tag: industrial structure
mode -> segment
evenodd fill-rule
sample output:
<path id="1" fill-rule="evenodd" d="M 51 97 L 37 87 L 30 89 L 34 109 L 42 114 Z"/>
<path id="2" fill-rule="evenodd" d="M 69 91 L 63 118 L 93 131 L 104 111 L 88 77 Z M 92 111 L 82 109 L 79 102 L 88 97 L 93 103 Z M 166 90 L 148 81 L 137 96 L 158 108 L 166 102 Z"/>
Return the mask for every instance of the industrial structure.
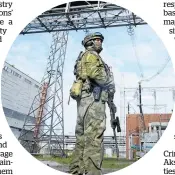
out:
<path id="1" fill-rule="evenodd" d="M 30 119 L 30 126 L 36 125 L 35 129 L 31 131 L 30 127 L 25 129 L 28 134 L 25 136 L 28 140 L 33 138 L 38 132 L 37 128 L 39 121 L 36 124 L 35 118 L 27 115 L 30 107 L 35 96 L 38 92 L 40 84 L 36 81 L 18 69 L 11 65 L 5 62 L 4 67 L 2 71 L 2 94 L 1 94 L 4 113 L 10 127 L 16 138 L 19 138 L 21 132 L 23 128 L 24 122 L 26 118 Z M 134 159 L 138 155 L 143 155 L 151 149 L 154 145 L 160 138 L 166 128 L 171 117 L 171 114 L 144 114 L 145 123 L 147 132 L 145 133 L 144 138 L 141 131 L 140 114 L 127 114 L 126 117 L 126 136 L 117 136 L 118 144 L 120 152 L 120 158 Z M 104 136 L 104 150 L 106 156 L 115 156 L 115 142 L 113 136 Z M 65 152 L 68 156 L 71 152 L 75 145 L 76 140 L 75 136 L 71 135 L 64 135 L 64 142 Z M 43 99 L 45 99 L 46 95 L 47 84 L 44 84 L 41 89 L 42 93 L 41 104 Z M 42 105 L 38 108 L 39 115 L 42 111 Z M 33 149 L 35 148 L 33 143 Z M 52 150 L 53 152 L 58 150 Z M 27 147 L 24 148 L 28 149 Z"/>
<path id="2" fill-rule="evenodd" d="M 26 127 L 23 133 L 28 133 L 25 135 L 25 139 L 32 140 L 33 137 L 36 137 L 39 131 L 38 128 L 41 118 L 38 117 L 37 120 L 32 116 L 28 116 L 28 112 L 34 99 L 36 95 L 41 90 L 42 97 L 40 102 L 35 106 L 38 107 L 37 114 L 40 115 L 43 113 L 43 106 L 38 104 L 43 104 L 43 102 L 46 97 L 47 84 L 44 84 L 40 90 L 41 84 L 15 67 L 14 65 L 10 65 L 9 63 L 5 62 L 2 71 L 1 86 L 2 92 L 1 94 L 3 109 L 5 115 L 8 123 L 13 133 L 18 140 L 21 134 L 26 118 L 30 122 L 30 126 Z M 109 154 L 115 155 L 115 141 L 113 136 L 104 136 L 104 148 L 107 156 Z M 67 154 L 71 153 L 75 145 L 76 139 L 74 135 L 64 135 L 64 139 L 65 153 Z M 125 157 L 126 151 L 126 140 L 124 136 L 117 136 L 118 144 L 120 151 L 120 157 Z M 35 147 L 34 143 L 30 147 L 34 149 L 29 150 L 26 144 L 25 148 L 33 154 Z M 31 126 L 36 126 L 32 131 Z M 58 150 L 52 150 L 54 153 Z M 61 135 L 57 137 L 62 137 Z"/>
<path id="3" fill-rule="evenodd" d="M 22 128 L 23 127 L 25 118 L 26 118 L 34 97 L 37 93 L 39 89 L 40 85 L 40 83 L 35 80 L 19 70 L 12 65 L 11 65 L 6 62 L 5 62 L 2 70 L 1 85 L 1 97 L 4 113 L 11 128 L 14 134 L 17 138 L 19 138 Z M 34 124 L 34 118 L 30 117 L 30 121 Z M 28 130 L 30 130 L 29 127 Z M 37 103 L 36 106 L 38 105 Z"/>
<path id="4" fill-rule="evenodd" d="M 126 158 L 131 159 L 138 158 L 136 157 L 141 157 L 149 151 L 158 141 L 162 135 L 168 125 L 168 123 L 171 117 L 171 114 L 144 114 L 144 117 L 145 129 L 143 133 L 141 128 L 142 124 L 140 114 L 128 114 L 126 117 Z"/>
<path id="5" fill-rule="evenodd" d="M 34 153 L 32 152 L 43 154 L 55 154 L 64 156 L 64 126 L 63 93 L 63 70 L 65 57 L 68 38 L 68 32 L 72 30 L 78 31 L 79 30 L 84 30 L 86 31 L 90 29 L 114 27 L 129 26 L 130 31 L 134 26 L 146 24 L 143 20 L 127 10 L 116 5 L 100 1 L 79 1 L 77 2 L 72 2 L 61 5 L 53 8 L 47 11 L 40 15 L 25 27 L 21 32 L 21 34 L 27 34 L 49 32 L 53 32 L 53 41 L 52 41 L 50 54 L 48 60 L 46 71 L 44 77 L 41 82 L 41 85 L 47 84 L 47 88 L 45 92 L 45 98 L 43 95 L 42 88 L 35 98 L 28 115 L 35 118 L 35 124 L 31 126 L 30 117 L 26 119 L 23 129 L 19 138 L 20 141 L 23 146 L 28 148 L 29 152 Z M 32 139 L 26 139 L 26 136 L 28 133 L 26 128 L 32 127 L 30 130 L 36 132 Z M 35 103 L 40 103 L 39 107 L 34 107 Z M 57 150 L 57 153 L 54 151 Z"/>
<path id="6" fill-rule="evenodd" d="M 17 132 L 17 137 L 23 146 L 32 154 L 43 154 L 65 156 L 67 150 L 72 149 L 76 141 L 75 136 L 69 136 L 64 134 L 64 119 L 63 96 L 63 72 L 69 32 L 83 30 L 87 32 L 91 29 L 126 26 L 128 29 L 128 34 L 132 36 L 134 28 L 138 25 L 142 25 L 147 24 L 141 18 L 123 8 L 116 5 L 100 1 L 80 1 L 76 2 L 72 2 L 57 6 L 47 11 L 40 15 L 25 27 L 20 34 L 46 33 L 52 33 L 52 41 L 50 49 L 50 54 L 48 58 L 45 72 L 40 84 L 20 71 L 13 74 L 16 70 L 13 66 L 8 65 L 9 69 L 13 69 L 11 76 L 16 76 L 17 81 L 14 81 L 14 77 L 9 79 L 6 72 L 6 68 L 3 69 L 2 77 L 2 88 L 2 101 L 4 109 L 4 112 L 11 127 L 14 133 Z M 120 153 L 120 157 L 124 157 L 127 155 L 128 158 L 133 157 L 130 148 L 135 145 L 128 143 L 135 142 L 129 137 L 135 137 L 131 133 L 131 129 L 137 129 L 135 125 L 134 127 L 126 131 L 126 136 L 117 136 Z M 28 91 L 27 93 L 23 93 L 24 97 L 30 99 L 25 99 L 28 106 L 14 106 L 12 110 L 11 103 L 6 98 L 8 94 L 16 96 L 22 87 Z M 114 138 L 111 136 L 104 137 L 104 145 L 106 149 L 110 148 L 113 152 L 115 148 Z M 15 82 L 19 82 L 19 86 L 14 90 L 14 94 L 10 94 L 9 91 L 4 95 L 3 95 L 6 91 L 6 87 L 11 80 L 17 86 Z M 24 76 L 24 82 L 29 85 L 25 85 L 19 81 L 22 76 Z M 145 116 L 136 115 L 138 118 L 144 121 Z M 147 123 L 145 122 L 145 126 L 152 125 L 153 120 Z M 137 138 L 141 130 L 135 133 Z M 19 122 L 19 128 L 17 127 L 15 122 Z M 137 123 L 139 128 L 140 124 L 141 123 Z M 129 116 L 126 117 L 129 121 Z M 22 95 L 18 97 L 21 99 Z M 29 98 L 28 95 L 32 95 Z M 144 131 L 142 127 L 142 132 Z"/>
<path id="7" fill-rule="evenodd" d="M 45 33 L 43 32 L 54 32 L 73 31 L 94 29 L 111 27 L 134 26 L 143 25 L 147 23 L 133 13 L 121 7 L 114 4 L 109 3 L 100 1 L 76 1 L 57 6 L 47 11 L 40 15 L 31 22 L 22 30 L 20 34 Z"/>

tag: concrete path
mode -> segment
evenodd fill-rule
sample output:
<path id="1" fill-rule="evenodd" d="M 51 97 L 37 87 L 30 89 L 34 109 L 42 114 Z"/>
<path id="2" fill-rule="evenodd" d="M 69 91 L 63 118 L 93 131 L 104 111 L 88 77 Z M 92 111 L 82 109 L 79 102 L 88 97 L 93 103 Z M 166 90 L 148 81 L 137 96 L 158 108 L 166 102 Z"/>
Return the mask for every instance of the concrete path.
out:
<path id="1" fill-rule="evenodd" d="M 40 161 L 46 165 L 59 171 L 66 172 L 68 172 L 69 168 L 68 169 L 68 165 L 60 164 L 56 162 L 52 161 Z M 119 170 L 116 169 L 102 169 L 103 174 L 111 173 Z"/>

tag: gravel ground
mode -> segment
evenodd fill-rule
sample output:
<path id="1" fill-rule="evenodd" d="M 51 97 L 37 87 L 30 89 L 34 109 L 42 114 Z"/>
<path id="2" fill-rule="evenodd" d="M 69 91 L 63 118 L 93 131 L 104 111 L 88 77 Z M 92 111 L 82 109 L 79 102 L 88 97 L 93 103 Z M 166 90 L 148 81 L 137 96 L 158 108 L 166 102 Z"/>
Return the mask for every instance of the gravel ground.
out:
<path id="1" fill-rule="evenodd" d="M 59 164 L 59 163 L 51 161 L 40 161 L 50 167 L 63 172 L 68 172 L 69 168 L 68 169 L 68 165 Z M 103 174 L 105 174 L 117 171 L 117 169 L 102 169 Z"/>

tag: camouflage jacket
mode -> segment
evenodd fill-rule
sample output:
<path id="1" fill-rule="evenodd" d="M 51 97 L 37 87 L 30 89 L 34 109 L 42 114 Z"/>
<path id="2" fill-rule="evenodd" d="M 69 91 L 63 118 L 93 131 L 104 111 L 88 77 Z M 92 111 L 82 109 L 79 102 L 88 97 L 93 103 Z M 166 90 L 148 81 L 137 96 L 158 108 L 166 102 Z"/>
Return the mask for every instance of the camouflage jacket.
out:
<path id="1" fill-rule="evenodd" d="M 115 92 L 115 87 L 113 75 L 109 68 L 107 64 L 104 63 L 104 62 L 97 52 L 93 51 L 89 51 L 87 50 L 83 53 L 82 51 L 79 56 L 79 57 L 76 62 L 75 66 L 74 73 L 75 74 L 77 79 L 81 79 L 84 83 L 87 80 L 89 80 L 91 84 L 102 87 L 103 88 L 110 89 L 114 94 Z"/>

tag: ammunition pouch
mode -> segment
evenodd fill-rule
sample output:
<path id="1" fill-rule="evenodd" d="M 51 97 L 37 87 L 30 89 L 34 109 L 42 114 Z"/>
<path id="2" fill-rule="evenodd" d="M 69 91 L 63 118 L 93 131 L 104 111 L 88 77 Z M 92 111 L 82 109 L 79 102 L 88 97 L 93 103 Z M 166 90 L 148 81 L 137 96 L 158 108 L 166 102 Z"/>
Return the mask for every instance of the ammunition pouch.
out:
<path id="1" fill-rule="evenodd" d="M 101 100 L 103 102 L 107 102 L 108 100 L 108 91 L 107 90 L 102 88 L 98 86 L 97 86 L 93 88 L 93 92 L 94 100 L 97 101 Z"/>
<path id="2" fill-rule="evenodd" d="M 76 99 L 81 98 L 82 88 L 83 84 L 82 80 L 78 80 L 74 81 L 74 82 L 70 90 L 70 95 L 73 99 L 78 100 Z"/>
<path id="3" fill-rule="evenodd" d="M 88 93 L 92 92 L 91 84 L 90 83 L 88 79 L 85 79 L 87 80 L 83 83 L 82 90 L 82 91 L 86 91 Z"/>
<path id="4" fill-rule="evenodd" d="M 87 80 L 83 82 L 83 83 L 82 89 L 81 98 L 85 98 L 91 96 L 92 92 L 91 85 L 88 79 L 85 79 Z"/>
<path id="5" fill-rule="evenodd" d="M 103 102 L 107 102 L 108 100 L 108 91 L 106 90 L 102 90 L 101 95 L 101 101 Z"/>
<path id="6" fill-rule="evenodd" d="M 101 96 L 101 87 L 100 87 L 97 86 L 93 88 L 93 93 L 94 99 L 95 101 L 99 101 Z"/>

